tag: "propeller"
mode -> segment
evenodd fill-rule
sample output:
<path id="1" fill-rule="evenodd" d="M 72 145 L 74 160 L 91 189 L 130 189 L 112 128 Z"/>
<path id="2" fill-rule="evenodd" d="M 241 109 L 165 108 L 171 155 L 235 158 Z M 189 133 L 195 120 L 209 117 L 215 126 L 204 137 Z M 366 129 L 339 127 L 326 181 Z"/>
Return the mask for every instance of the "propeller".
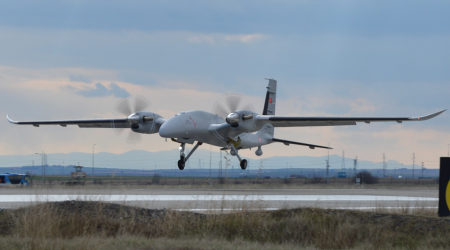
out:
<path id="1" fill-rule="evenodd" d="M 212 113 L 217 115 L 225 119 L 230 113 L 232 113 L 237 110 L 248 110 L 253 112 L 253 107 L 250 103 L 245 103 L 241 104 L 244 98 L 242 96 L 234 94 L 229 94 L 217 102 L 216 102 L 214 106 L 213 105 Z"/>
<path id="2" fill-rule="evenodd" d="M 216 114 L 224 119 L 232 117 L 235 119 L 239 119 L 238 115 L 233 113 L 238 110 L 245 110 L 249 111 L 254 112 L 253 106 L 250 103 L 246 102 L 244 97 L 240 95 L 234 94 L 228 94 L 219 99 L 215 104 L 212 109 L 211 113 Z M 215 125 L 213 129 L 216 137 L 222 140 L 227 140 L 230 131 L 230 127 L 237 127 L 237 123 L 234 124 L 227 119 L 227 123 Z M 237 115 L 237 118 L 233 117 Z"/>
<path id="3" fill-rule="evenodd" d="M 139 96 L 134 96 L 136 97 L 129 97 L 122 99 L 116 104 L 115 108 L 116 112 L 117 112 L 127 117 L 137 112 L 141 111 L 145 111 L 151 105 L 150 102 L 143 97 Z M 133 132 L 130 128 L 127 137 L 127 142 L 133 143 L 137 143 L 141 141 L 142 137 L 140 133 Z M 122 134 L 125 129 L 121 128 L 115 128 L 116 134 Z"/>

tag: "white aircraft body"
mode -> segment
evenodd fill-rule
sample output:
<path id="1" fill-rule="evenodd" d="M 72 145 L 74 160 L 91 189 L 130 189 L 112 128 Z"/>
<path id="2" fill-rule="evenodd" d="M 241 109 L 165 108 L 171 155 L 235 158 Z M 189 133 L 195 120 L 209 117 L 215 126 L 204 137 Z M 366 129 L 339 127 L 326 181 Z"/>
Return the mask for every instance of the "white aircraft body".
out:
<path id="1" fill-rule="evenodd" d="M 133 113 L 125 118 L 77 120 L 29 121 L 22 122 L 12 120 L 8 115 L 7 118 L 10 123 L 21 125 L 32 125 L 36 127 L 43 125 L 59 125 L 65 127 L 69 125 L 77 125 L 81 128 L 130 128 L 134 133 L 151 134 L 159 133 L 160 136 L 181 144 L 180 149 L 180 158 L 178 162 L 178 169 L 183 170 L 186 162 L 198 147 L 204 143 L 219 147 L 223 150 L 230 150 L 230 154 L 238 158 L 242 169 L 247 169 L 247 161 L 239 156 L 239 149 L 257 148 L 255 154 L 260 157 L 263 153 L 261 147 L 270 143 L 279 142 L 287 145 L 292 144 L 306 146 L 312 149 L 317 148 L 332 149 L 328 147 L 274 138 L 274 127 L 281 127 L 341 126 L 346 125 L 355 125 L 359 122 L 369 123 L 374 122 L 394 122 L 401 123 L 405 121 L 424 121 L 437 116 L 447 110 L 440 111 L 429 115 L 418 117 L 312 117 L 290 116 L 275 116 L 277 81 L 273 79 L 269 79 L 263 111 L 261 115 L 249 110 L 235 110 L 238 105 L 239 100 L 231 98 L 228 103 L 229 113 L 220 104 L 216 110 L 216 114 L 198 110 L 181 112 L 170 118 L 166 119 L 156 113 L 141 111 L 132 113 L 128 107 L 120 108 L 127 114 Z M 193 144 L 197 143 L 186 157 L 185 153 L 185 143 Z"/>

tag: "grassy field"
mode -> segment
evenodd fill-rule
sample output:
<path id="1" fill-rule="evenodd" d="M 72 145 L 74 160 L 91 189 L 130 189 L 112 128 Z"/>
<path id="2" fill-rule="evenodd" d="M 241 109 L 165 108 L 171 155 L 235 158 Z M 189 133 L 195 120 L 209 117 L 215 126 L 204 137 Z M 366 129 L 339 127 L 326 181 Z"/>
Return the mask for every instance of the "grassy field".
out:
<path id="1" fill-rule="evenodd" d="M 63 202 L 47 203 L 19 209 L 0 212 L 0 246 L 10 249 L 295 249 L 448 249 L 450 244 L 450 220 L 435 217 L 436 213 L 425 208 L 400 208 L 396 210 L 360 211 L 308 208 L 288 209 L 273 211 L 252 211 L 237 208 L 231 213 L 200 214 L 191 212 L 164 210 L 155 210 L 91 201 L 67 201 Z"/>

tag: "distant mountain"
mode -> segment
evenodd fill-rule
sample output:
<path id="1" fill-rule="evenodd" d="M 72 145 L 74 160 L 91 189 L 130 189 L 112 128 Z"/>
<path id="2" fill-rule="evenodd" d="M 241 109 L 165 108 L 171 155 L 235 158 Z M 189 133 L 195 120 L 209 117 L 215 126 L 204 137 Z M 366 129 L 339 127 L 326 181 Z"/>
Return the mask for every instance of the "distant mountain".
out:
<path id="1" fill-rule="evenodd" d="M 155 152 L 150 152 L 143 150 L 134 150 L 120 154 L 101 152 L 95 154 L 94 159 L 95 167 L 102 168 L 135 169 L 147 170 L 162 169 L 177 169 L 177 163 L 179 156 L 179 151 L 176 149 L 172 150 Z M 318 157 L 308 156 L 275 156 L 277 157 L 262 158 L 258 160 L 249 159 L 249 169 L 256 169 L 260 167 L 262 159 L 262 168 L 269 169 L 302 168 L 325 168 L 327 156 Z M 51 153 L 47 155 L 47 159 L 48 165 L 62 166 L 75 165 L 79 165 L 87 167 L 92 167 L 92 153 L 85 153 L 73 152 L 64 154 L 60 153 Z M 31 154 L 33 155 L 0 155 L 0 168 L 10 167 L 35 166 L 41 166 L 41 155 Z M 186 169 L 209 168 L 210 158 L 210 151 L 199 149 L 193 155 L 186 164 Z M 357 161 L 357 169 L 382 169 L 382 162 L 361 161 Z M 330 169 L 341 169 L 343 157 L 336 155 L 330 155 Z M 216 170 L 219 166 L 220 158 L 220 153 L 216 151 L 211 153 L 211 167 Z M 388 169 L 393 169 L 406 168 L 411 169 L 412 165 L 403 165 L 396 161 L 387 161 Z M 238 169 L 239 165 L 237 159 L 229 154 L 228 169 Z M 352 169 L 354 163 L 353 159 L 345 158 L 345 168 Z M 226 160 L 222 158 L 222 168 L 226 167 Z M 418 164 L 414 168 L 419 169 Z M 226 153 L 222 153 L 223 158 Z"/>

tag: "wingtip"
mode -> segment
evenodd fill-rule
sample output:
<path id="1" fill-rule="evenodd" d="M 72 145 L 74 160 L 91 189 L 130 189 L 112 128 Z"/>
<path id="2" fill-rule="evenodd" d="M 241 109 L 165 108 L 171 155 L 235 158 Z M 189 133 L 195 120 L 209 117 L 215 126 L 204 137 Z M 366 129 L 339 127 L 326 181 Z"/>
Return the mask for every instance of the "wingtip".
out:
<path id="1" fill-rule="evenodd" d="M 8 113 L 6 117 L 9 122 L 13 124 L 17 124 L 17 121 L 12 120 L 9 116 L 9 115 Z"/>
<path id="2" fill-rule="evenodd" d="M 442 110 L 435 113 L 420 117 L 415 117 L 411 119 L 413 120 L 428 120 L 433 118 L 441 114 L 446 111 L 448 110 L 446 109 L 444 110 Z"/>

